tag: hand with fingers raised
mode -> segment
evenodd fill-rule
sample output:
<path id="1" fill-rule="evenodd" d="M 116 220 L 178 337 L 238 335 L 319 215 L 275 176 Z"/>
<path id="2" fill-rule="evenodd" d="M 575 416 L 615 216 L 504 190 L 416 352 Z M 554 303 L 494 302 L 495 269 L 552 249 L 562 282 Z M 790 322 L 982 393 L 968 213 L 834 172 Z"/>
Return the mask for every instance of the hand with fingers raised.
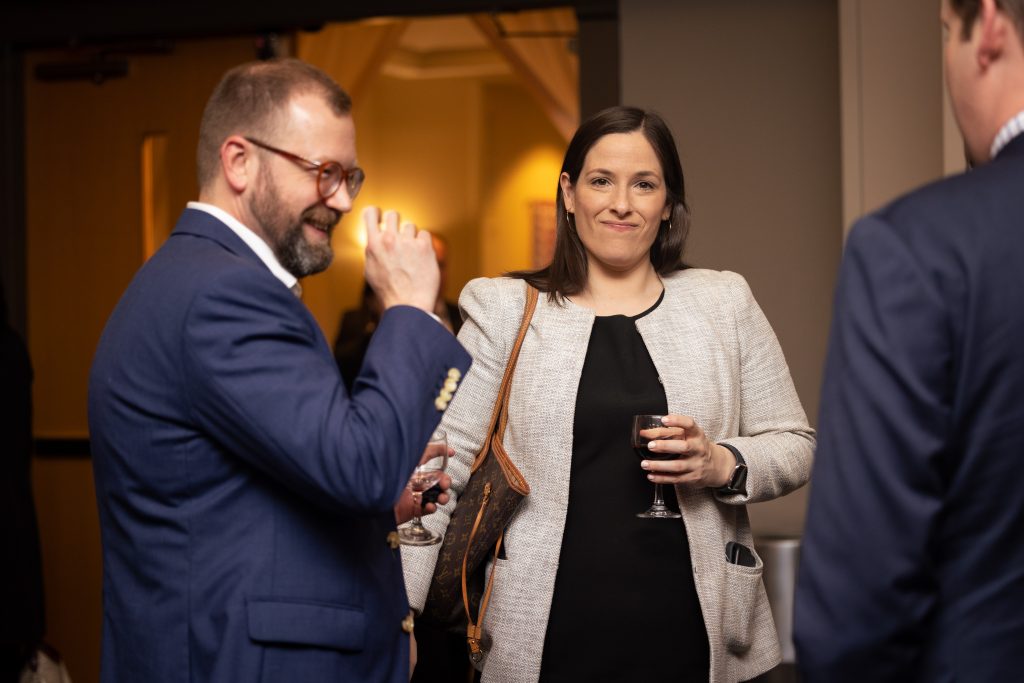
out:
<path id="1" fill-rule="evenodd" d="M 385 308 L 397 305 L 410 305 L 428 312 L 433 311 L 440 285 L 440 274 L 430 235 L 427 231 L 417 230 L 413 223 L 401 223 L 399 214 L 392 210 L 384 212 L 382 223 L 379 207 L 369 207 L 363 213 L 367 239 L 365 277 Z"/>

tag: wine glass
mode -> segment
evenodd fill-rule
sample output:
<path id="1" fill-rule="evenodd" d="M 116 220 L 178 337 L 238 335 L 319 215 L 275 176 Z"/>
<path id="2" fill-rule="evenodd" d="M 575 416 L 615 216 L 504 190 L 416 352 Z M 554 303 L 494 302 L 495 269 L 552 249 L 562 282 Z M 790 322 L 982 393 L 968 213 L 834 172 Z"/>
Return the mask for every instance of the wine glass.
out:
<path id="1" fill-rule="evenodd" d="M 438 483 L 447 465 L 449 451 L 445 432 L 438 428 L 432 434 L 419 464 L 414 471 L 408 483 L 408 487 L 412 492 L 418 507 L 422 500 L 422 493 Z M 411 521 L 399 527 L 398 534 L 400 542 L 405 545 L 422 546 L 437 544 L 441 541 L 442 536 L 424 527 L 421 522 L 420 515 L 415 515 Z"/>
<path id="2" fill-rule="evenodd" d="M 666 439 L 673 437 L 672 431 L 663 425 L 661 415 L 645 415 L 634 415 L 631 433 L 631 441 L 634 452 L 641 460 L 664 460 L 675 459 L 677 455 L 661 451 L 652 451 L 646 446 L 651 440 Z M 641 518 L 680 518 L 681 514 L 670 509 L 665 505 L 662 493 L 662 487 L 661 483 L 655 483 L 654 499 L 652 505 L 646 512 L 636 514 Z M 653 435 L 648 432 L 657 429 L 666 430 L 662 435 Z"/>

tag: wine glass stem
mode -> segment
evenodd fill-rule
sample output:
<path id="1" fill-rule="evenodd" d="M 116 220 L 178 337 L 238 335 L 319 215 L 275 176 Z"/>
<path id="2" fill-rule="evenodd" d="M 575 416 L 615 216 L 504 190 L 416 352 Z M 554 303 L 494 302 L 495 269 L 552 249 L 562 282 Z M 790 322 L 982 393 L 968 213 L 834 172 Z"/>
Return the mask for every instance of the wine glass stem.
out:
<path id="1" fill-rule="evenodd" d="M 665 507 L 662 491 L 662 485 L 659 483 L 655 483 L 655 490 L 653 507 L 660 509 Z"/>
<path id="2" fill-rule="evenodd" d="M 414 514 L 411 523 L 412 528 L 418 532 L 423 528 L 421 522 L 421 514 Z M 415 506 L 416 504 L 416 509 L 421 509 L 422 503 L 422 492 L 414 491 L 412 495 Z"/>

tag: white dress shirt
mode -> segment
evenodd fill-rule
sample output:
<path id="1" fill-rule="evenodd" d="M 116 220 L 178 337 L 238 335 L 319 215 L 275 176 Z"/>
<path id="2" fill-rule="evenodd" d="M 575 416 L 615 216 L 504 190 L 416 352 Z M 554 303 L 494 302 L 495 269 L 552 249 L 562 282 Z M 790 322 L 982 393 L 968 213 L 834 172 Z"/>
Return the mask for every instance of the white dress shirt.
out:
<path id="1" fill-rule="evenodd" d="M 1004 124 L 995 137 L 990 149 L 990 158 L 994 159 L 1001 150 L 1013 139 L 1024 132 L 1024 111 L 1019 112 L 1005 124 Z"/>

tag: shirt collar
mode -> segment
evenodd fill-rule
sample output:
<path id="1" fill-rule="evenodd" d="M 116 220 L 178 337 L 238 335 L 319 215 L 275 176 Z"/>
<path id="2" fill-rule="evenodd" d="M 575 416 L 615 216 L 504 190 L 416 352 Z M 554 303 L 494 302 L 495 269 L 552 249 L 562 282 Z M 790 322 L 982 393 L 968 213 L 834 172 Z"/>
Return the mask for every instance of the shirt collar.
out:
<path id="1" fill-rule="evenodd" d="M 1024 133 L 1024 111 L 1020 111 L 999 130 L 994 139 L 990 149 L 990 158 L 994 159 L 997 155 L 1009 142 L 1022 133 Z"/>
<path id="2" fill-rule="evenodd" d="M 292 290 L 297 283 L 297 278 L 283 267 L 278 260 L 270 247 L 263 239 L 233 216 L 217 206 L 202 202 L 192 201 L 187 204 L 188 208 L 206 212 L 219 220 L 239 236 L 267 267 L 275 277 L 281 281 L 285 286 Z"/>

